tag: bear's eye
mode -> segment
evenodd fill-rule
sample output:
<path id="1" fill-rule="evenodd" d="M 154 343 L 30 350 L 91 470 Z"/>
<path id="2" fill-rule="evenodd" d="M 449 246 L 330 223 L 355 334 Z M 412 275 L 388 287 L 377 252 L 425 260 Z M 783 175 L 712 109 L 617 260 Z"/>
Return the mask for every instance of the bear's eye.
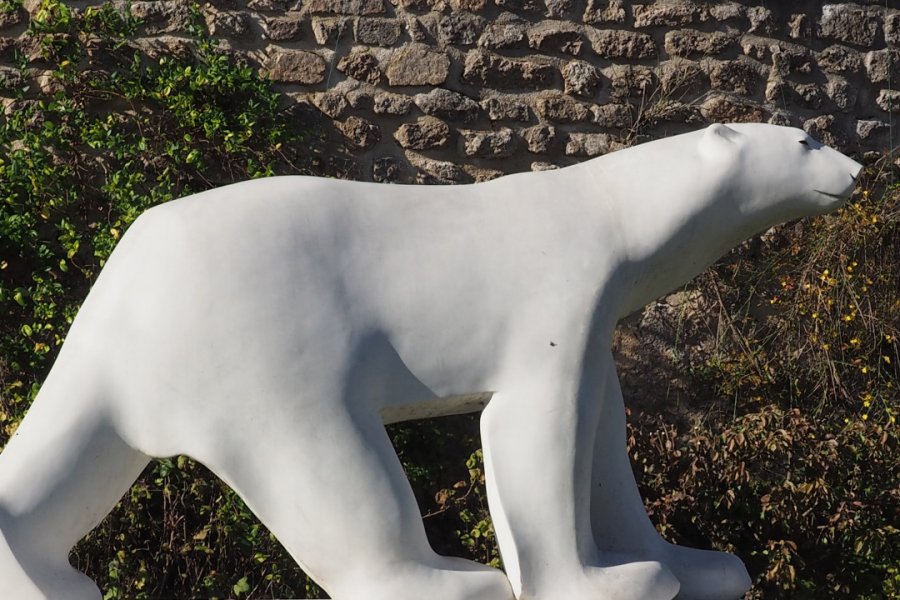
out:
<path id="1" fill-rule="evenodd" d="M 810 148 L 809 142 L 806 140 L 800 140 L 799 143 L 808 149 Z"/>

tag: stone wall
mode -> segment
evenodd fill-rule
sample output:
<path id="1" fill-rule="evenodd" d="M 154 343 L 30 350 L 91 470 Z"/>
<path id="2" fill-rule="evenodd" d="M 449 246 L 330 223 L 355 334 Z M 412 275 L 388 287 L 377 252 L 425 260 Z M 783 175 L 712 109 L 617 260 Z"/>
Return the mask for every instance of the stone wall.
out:
<path id="1" fill-rule="evenodd" d="M 800 0 L 787 2 L 700 2 L 684 0 L 367 0 L 215 0 L 202 6 L 211 33 L 226 46 L 266 72 L 292 100 L 311 104 L 333 122 L 354 150 L 359 178 L 379 181 L 464 182 L 488 179 L 506 173 L 568 164 L 643 140 L 693 129 L 713 121 L 762 121 L 800 126 L 831 145 L 871 159 L 886 152 L 892 142 L 891 114 L 900 110 L 900 11 L 881 2 L 827 3 Z M 189 21 L 190 3 L 186 0 L 133 1 L 133 12 L 144 20 L 139 43 L 158 49 L 178 46 Z M 0 23 L 0 37 L 22 35 L 22 23 Z"/>

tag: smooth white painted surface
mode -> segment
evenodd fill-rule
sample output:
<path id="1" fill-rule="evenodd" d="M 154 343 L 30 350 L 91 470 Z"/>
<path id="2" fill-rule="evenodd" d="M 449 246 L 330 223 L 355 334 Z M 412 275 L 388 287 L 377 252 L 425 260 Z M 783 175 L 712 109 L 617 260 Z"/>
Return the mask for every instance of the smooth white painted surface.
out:
<path id="1" fill-rule="evenodd" d="M 861 166 L 797 130 L 765 125 L 714 125 L 704 130 L 639 146 L 561 170 L 515 175 L 478 185 L 447 187 L 393 186 L 300 177 L 261 179 L 196 195 L 147 211 L 123 237 L 82 308 L 36 402 L 0 458 L 0 580 L 10 598 L 99 599 L 95 585 L 67 564 L 69 548 L 104 517 L 152 456 L 190 455 L 234 487 L 304 569 L 338 600 L 373 599 L 585 600 L 670 599 L 738 598 L 751 583 L 740 560 L 730 555 L 671 546 L 659 537 L 645 514 L 625 453 L 623 404 L 610 351 L 610 336 L 618 319 L 688 280 L 741 240 L 778 222 L 831 210 L 847 199 Z M 413 496 L 382 422 L 477 410 L 490 401 L 481 418 L 489 501 L 507 573 L 435 554 L 428 545 Z"/>

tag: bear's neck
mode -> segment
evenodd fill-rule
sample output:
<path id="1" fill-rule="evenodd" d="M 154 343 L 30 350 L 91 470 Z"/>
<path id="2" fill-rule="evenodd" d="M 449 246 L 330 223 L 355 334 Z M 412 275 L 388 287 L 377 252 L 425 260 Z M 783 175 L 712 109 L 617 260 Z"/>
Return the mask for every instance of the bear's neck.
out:
<path id="1" fill-rule="evenodd" d="M 655 142 L 644 153 L 641 146 L 605 157 L 592 166 L 593 188 L 606 197 L 601 201 L 620 225 L 622 252 L 618 283 L 624 291 L 619 317 L 623 317 L 641 308 L 655 299 L 687 283 L 742 241 L 770 225 L 771 215 L 749 215 L 741 212 L 742 198 L 749 191 L 739 189 L 727 172 L 698 171 L 699 159 L 675 148 L 667 149 Z M 634 175 L 627 173 L 635 165 L 647 165 Z M 617 154 L 621 155 L 622 164 L 617 164 Z"/>

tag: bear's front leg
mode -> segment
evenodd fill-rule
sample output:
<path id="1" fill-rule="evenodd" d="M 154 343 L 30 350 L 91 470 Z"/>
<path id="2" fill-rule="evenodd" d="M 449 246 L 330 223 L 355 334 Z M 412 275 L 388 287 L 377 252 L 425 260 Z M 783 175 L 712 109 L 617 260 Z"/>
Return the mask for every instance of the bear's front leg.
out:
<path id="1" fill-rule="evenodd" d="M 590 491 L 592 456 L 600 413 L 600 396 L 605 373 L 580 367 L 597 363 L 597 357 L 574 348 L 550 344 L 526 357 L 508 376 L 483 413 L 481 429 L 487 475 L 487 491 L 495 530 L 509 578 L 518 600 L 549 600 L 563 598 L 570 600 L 670 600 L 678 592 L 678 581 L 661 563 L 652 561 L 619 564 L 610 556 L 602 556 L 595 545 L 590 522 Z"/>
<path id="2" fill-rule="evenodd" d="M 640 560 L 654 560 L 664 563 L 680 581 L 679 600 L 731 600 L 742 597 L 752 583 L 745 567 L 738 557 L 729 553 L 696 549 L 670 544 L 659 535 L 646 513 L 627 454 L 624 403 L 614 361 L 610 356 L 603 366 L 606 372 L 598 431 L 595 437 L 591 518 L 596 544 L 603 550 L 633 556 Z"/>

